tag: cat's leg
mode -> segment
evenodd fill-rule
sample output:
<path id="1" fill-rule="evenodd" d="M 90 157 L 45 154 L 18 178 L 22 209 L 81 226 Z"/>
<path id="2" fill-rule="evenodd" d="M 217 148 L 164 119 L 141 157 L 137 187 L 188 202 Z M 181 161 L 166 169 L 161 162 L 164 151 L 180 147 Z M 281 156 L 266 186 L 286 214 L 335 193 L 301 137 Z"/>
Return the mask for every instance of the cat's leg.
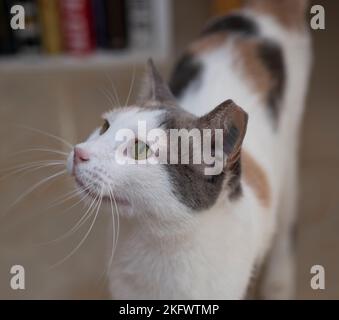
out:
<path id="1" fill-rule="evenodd" d="M 283 186 L 278 209 L 277 229 L 272 248 L 268 256 L 265 264 L 263 277 L 260 287 L 260 297 L 266 299 L 295 299 L 296 282 L 295 275 L 296 271 L 295 258 L 295 230 L 298 194 L 297 159 L 290 159 L 290 164 L 288 167 L 288 171 L 285 176 L 285 181 Z"/>

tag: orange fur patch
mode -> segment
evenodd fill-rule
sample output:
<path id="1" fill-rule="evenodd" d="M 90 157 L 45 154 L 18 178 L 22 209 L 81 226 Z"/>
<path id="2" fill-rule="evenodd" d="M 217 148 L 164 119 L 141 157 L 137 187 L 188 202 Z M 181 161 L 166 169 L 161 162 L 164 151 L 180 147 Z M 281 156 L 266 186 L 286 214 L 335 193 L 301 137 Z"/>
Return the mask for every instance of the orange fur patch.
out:
<path id="1" fill-rule="evenodd" d="M 271 192 L 267 176 L 264 170 L 255 160 L 251 155 L 244 151 L 242 151 L 241 157 L 242 165 L 242 170 L 244 178 L 246 182 L 253 190 L 260 201 L 264 207 L 269 207 L 271 202 Z"/>
<path id="2" fill-rule="evenodd" d="M 266 99 L 268 94 L 271 89 L 273 84 L 273 80 L 270 74 L 258 56 L 258 52 L 259 40 L 253 39 L 242 39 L 240 38 L 235 41 L 236 50 L 238 51 L 239 61 L 241 64 L 240 68 L 245 72 L 244 76 L 249 79 L 251 83 L 254 90 L 258 92 L 263 100 Z"/>
<path id="3" fill-rule="evenodd" d="M 290 29 L 302 29 L 304 25 L 305 15 L 305 11 L 307 4 L 307 0 L 248 0 L 247 2 L 248 7 L 255 11 L 259 13 L 270 15 L 276 18 L 285 28 Z"/>
<path id="4" fill-rule="evenodd" d="M 189 48 L 189 52 L 195 54 L 197 54 L 210 51 L 224 44 L 227 37 L 227 32 L 217 32 L 219 33 L 214 33 L 210 35 L 205 36 L 195 41 Z"/>
<path id="5" fill-rule="evenodd" d="M 244 71 L 244 76 L 249 79 L 254 90 L 259 93 L 263 101 L 266 99 L 274 84 L 274 80 L 258 56 L 258 48 L 260 44 L 260 39 L 235 37 L 232 37 L 237 51 L 236 57 L 240 57 L 236 62 L 239 63 L 239 67 Z M 188 52 L 195 54 L 199 54 L 214 50 L 227 42 L 227 39 L 230 35 L 226 32 L 221 32 L 212 34 L 197 40 L 189 48 Z"/>

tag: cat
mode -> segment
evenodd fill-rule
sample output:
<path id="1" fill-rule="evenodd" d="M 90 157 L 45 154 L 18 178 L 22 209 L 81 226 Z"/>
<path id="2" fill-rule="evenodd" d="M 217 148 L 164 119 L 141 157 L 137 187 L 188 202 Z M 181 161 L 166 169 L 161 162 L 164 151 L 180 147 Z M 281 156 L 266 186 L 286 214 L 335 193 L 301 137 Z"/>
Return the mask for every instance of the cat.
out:
<path id="1" fill-rule="evenodd" d="M 109 199 L 114 194 L 120 217 L 120 232 L 109 276 L 112 299 L 245 299 L 255 271 L 265 264 L 265 271 L 259 288 L 260 298 L 281 299 L 293 298 L 295 293 L 295 268 L 293 242 L 293 233 L 296 217 L 299 131 L 301 124 L 311 63 L 310 36 L 304 17 L 307 6 L 307 0 L 249 0 L 243 8 L 226 16 L 216 18 L 207 24 L 197 39 L 190 45 L 176 64 L 168 85 L 161 77 L 152 61 L 148 62 L 147 77 L 136 104 L 115 109 L 104 115 L 104 125 L 93 132 L 87 140 L 75 146 L 68 159 L 68 169 L 74 176 L 80 188 L 85 189 L 96 198 Z M 201 170 L 208 168 L 208 163 L 138 164 L 139 160 L 156 157 L 151 144 L 136 134 L 139 122 L 144 121 L 149 129 L 161 129 L 167 133 L 172 129 L 222 129 L 223 145 L 218 150 L 212 136 L 212 154 L 224 154 L 223 167 L 219 174 L 207 175 Z M 127 149 L 135 150 L 136 165 L 118 165 L 114 152 L 121 144 L 125 149 L 123 156 L 129 157 Z M 136 137 L 124 142 L 117 142 L 116 134 L 126 128 L 135 133 Z"/>

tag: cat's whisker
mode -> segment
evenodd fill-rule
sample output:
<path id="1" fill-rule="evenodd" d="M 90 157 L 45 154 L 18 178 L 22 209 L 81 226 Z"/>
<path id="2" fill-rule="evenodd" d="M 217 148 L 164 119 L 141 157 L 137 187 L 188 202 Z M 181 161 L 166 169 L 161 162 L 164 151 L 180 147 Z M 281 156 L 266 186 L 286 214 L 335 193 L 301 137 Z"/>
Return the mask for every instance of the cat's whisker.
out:
<path id="1" fill-rule="evenodd" d="M 98 202 L 91 215 L 94 214 L 94 210 L 95 211 L 95 215 L 88 230 L 82 239 L 79 243 L 68 255 L 58 262 L 51 267 L 53 268 L 59 266 L 69 259 L 72 255 L 73 256 L 76 252 L 82 245 L 86 240 L 88 236 L 92 230 L 97 218 L 102 202 L 102 191 L 104 190 L 101 190 L 101 191 Z"/>
<path id="2" fill-rule="evenodd" d="M 99 278 L 98 282 L 105 281 L 105 279 L 107 275 L 112 264 L 115 249 L 116 237 L 116 232 L 114 214 L 113 203 L 111 191 L 109 190 L 109 195 L 108 193 L 111 210 L 112 224 L 112 246 L 111 253 L 108 265 L 107 266 L 104 270 L 102 274 Z M 110 187 L 108 183 L 107 186 L 110 189 Z"/>
<path id="3" fill-rule="evenodd" d="M 85 213 L 75 225 L 69 230 L 70 234 L 71 234 L 75 232 L 90 218 L 91 214 L 91 208 L 95 202 L 95 201 L 99 199 L 99 196 L 96 196 L 93 200 Z"/>
<path id="4" fill-rule="evenodd" d="M 114 251 L 115 251 L 117 244 L 118 239 L 120 230 L 119 213 L 117 202 L 112 189 L 111 188 L 110 186 L 110 190 L 112 194 L 112 196 L 114 203 L 116 211 L 117 225 L 116 234 L 116 238 Z"/>
<path id="5" fill-rule="evenodd" d="M 112 95 L 110 91 L 111 90 L 105 90 L 107 89 L 103 88 L 106 93 L 111 98 L 109 99 L 114 101 L 114 104 L 112 105 L 118 105 L 118 100 L 116 95 L 114 91 L 113 91 Z M 108 73 L 106 71 L 105 75 L 106 79 L 112 87 L 112 81 Z"/>
<path id="6" fill-rule="evenodd" d="M 104 95 L 108 101 L 111 108 L 112 107 L 113 107 L 117 105 L 117 101 L 116 103 L 115 100 L 111 95 L 105 88 L 102 88 L 100 89 L 101 91 Z"/>
<path id="7" fill-rule="evenodd" d="M 61 196 L 59 196 L 56 200 L 51 202 L 51 204 L 46 208 L 48 209 L 58 205 L 64 202 L 69 196 L 73 196 L 78 194 L 78 192 L 81 192 L 77 189 L 74 189 Z"/>
<path id="8" fill-rule="evenodd" d="M 130 86 L 128 94 L 124 105 L 127 106 L 132 93 L 135 80 L 136 73 L 136 69 L 135 65 L 134 65 L 132 77 Z"/>
<path id="9" fill-rule="evenodd" d="M 67 157 L 68 155 L 68 153 L 59 150 L 47 148 L 40 148 L 36 147 L 38 148 L 33 148 L 27 149 L 13 153 L 9 156 L 13 156 L 26 153 L 37 151 L 38 152 L 47 152 L 61 155 Z"/>
<path id="10" fill-rule="evenodd" d="M 52 163 L 48 163 L 41 165 L 34 164 L 32 165 L 27 165 L 23 167 L 21 167 L 13 171 L 8 173 L 1 177 L 0 176 L 0 181 L 19 173 L 24 172 L 24 174 L 30 173 L 38 170 L 44 168 L 62 165 L 66 165 L 66 163 L 62 162 L 50 162 Z"/>
<path id="11" fill-rule="evenodd" d="M 71 191 L 60 197 L 55 201 L 50 204 L 47 208 L 48 209 L 57 206 L 74 198 L 75 197 L 87 192 L 87 190 L 89 190 L 91 186 L 91 184 L 84 189 L 80 190 L 76 188 L 76 189 Z"/>
<path id="12" fill-rule="evenodd" d="M 109 75 L 110 74 L 106 74 L 106 76 L 108 79 L 111 85 L 113 92 L 114 95 L 117 102 L 120 107 L 121 105 L 120 101 L 116 88 L 112 79 Z"/>
<path id="13" fill-rule="evenodd" d="M 58 159 L 52 159 L 48 160 L 42 160 L 25 163 L 14 165 L 16 166 L 9 167 L 2 170 L 0 172 L 7 172 L 13 170 L 21 169 L 26 167 L 42 165 L 46 164 L 55 163 L 61 163 L 65 164 L 68 163 L 64 160 Z"/>
<path id="14" fill-rule="evenodd" d="M 85 200 L 89 197 L 91 196 L 86 192 L 84 193 L 86 194 L 75 203 L 73 204 L 68 208 L 64 211 L 62 212 L 63 214 L 70 211 L 73 208 L 79 204 L 83 202 L 85 202 Z M 79 196 L 83 193 L 81 193 L 76 196 Z"/>
<path id="15" fill-rule="evenodd" d="M 100 277 L 104 279 L 107 275 L 112 265 L 113 260 L 117 245 L 119 234 L 119 212 L 116 200 L 112 189 L 108 183 L 107 185 L 109 189 L 109 195 L 111 208 L 112 224 L 112 233 L 113 231 L 112 238 L 112 248 L 110 258 L 108 263 L 107 270 L 107 271 Z M 115 219 L 114 217 L 115 213 L 117 218 L 115 224 Z M 113 206 L 113 202 L 114 202 L 115 210 L 114 210 Z"/>
<path id="16" fill-rule="evenodd" d="M 112 248 L 112 254 L 110 260 L 111 262 L 115 249 L 117 240 L 116 227 L 114 214 L 118 212 L 116 201 L 112 192 L 112 190 L 109 186 L 109 194 L 111 210 L 112 222 L 113 239 Z M 114 207 L 116 208 L 113 208 L 113 204 L 114 202 Z"/>
<path id="17" fill-rule="evenodd" d="M 44 184 L 51 180 L 56 178 L 66 173 L 68 171 L 66 170 L 62 170 L 52 175 L 47 177 L 35 184 L 20 195 L 12 205 L 7 209 L 3 215 L 5 215 L 16 205 L 22 200 L 26 197 L 32 192 L 39 187 Z"/>
<path id="18" fill-rule="evenodd" d="M 80 221 L 78 221 L 73 227 L 66 232 L 60 236 L 54 239 L 44 242 L 39 243 L 38 245 L 47 245 L 55 243 L 60 241 L 70 236 L 74 233 L 79 229 L 83 223 L 81 223 L 81 225 L 79 225 Z M 72 208 L 85 201 L 85 199 L 89 197 L 90 196 L 87 192 L 82 198 L 70 207 L 63 211 L 63 213 L 65 213 L 71 210 Z M 93 198 L 87 210 L 83 216 L 86 216 L 87 214 L 91 209 L 97 198 L 94 199 Z"/>
<path id="19" fill-rule="evenodd" d="M 75 225 L 69 230 L 65 233 L 59 237 L 55 239 L 48 242 L 49 243 L 57 242 L 71 235 L 77 231 L 89 218 L 91 215 L 92 210 L 91 212 L 93 206 L 99 198 L 99 195 L 94 198 L 93 199 L 90 204 L 85 213 Z"/>
<path id="20" fill-rule="evenodd" d="M 67 146 L 71 149 L 73 149 L 73 145 L 69 142 L 63 138 L 60 137 L 45 131 L 38 129 L 34 128 L 24 125 L 16 125 L 19 127 L 24 129 L 29 130 L 36 133 L 39 133 L 46 136 L 54 139 L 58 141 L 63 143 L 63 144 Z"/>

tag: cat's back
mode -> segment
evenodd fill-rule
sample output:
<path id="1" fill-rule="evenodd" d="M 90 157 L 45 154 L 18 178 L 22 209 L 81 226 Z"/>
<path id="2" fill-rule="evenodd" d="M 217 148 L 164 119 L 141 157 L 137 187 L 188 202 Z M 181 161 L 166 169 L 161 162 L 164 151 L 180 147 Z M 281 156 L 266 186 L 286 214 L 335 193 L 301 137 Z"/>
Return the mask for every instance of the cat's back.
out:
<path id="1" fill-rule="evenodd" d="M 183 108 L 199 116 L 205 114 L 227 99 L 232 99 L 248 113 L 249 117 L 247 132 L 243 145 L 244 149 L 256 163 L 256 168 L 262 168 L 268 178 L 271 189 L 278 184 L 284 173 L 283 163 L 289 155 L 289 149 L 295 143 L 302 116 L 311 56 L 309 35 L 305 21 L 306 0 L 286 0 L 282 1 L 260 0 L 249 0 L 243 9 L 222 17 L 215 18 L 207 25 L 198 38 L 187 49 L 175 67 L 170 80 L 170 86 Z M 276 193 L 274 189 L 271 193 Z"/>
<path id="2" fill-rule="evenodd" d="M 290 113 L 301 114 L 301 104 L 305 89 L 308 74 L 310 58 L 310 42 L 304 19 L 306 0 L 290 1 L 250 0 L 242 10 L 236 11 L 226 16 L 218 17 L 209 22 L 203 30 L 197 40 L 189 46 L 175 67 L 170 80 L 170 86 L 172 91 L 179 100 L 182 107 L 197 115 L 205 114 L 226 99 L 232 99 L 245 110 L 249 113 L 249 131 L 254 123 L 263 122 L 259 126 L 268 125 L 272 131 L 282 128 L 285 114 Z M 299 107 L 294 106 L 298 103 Z"/>

